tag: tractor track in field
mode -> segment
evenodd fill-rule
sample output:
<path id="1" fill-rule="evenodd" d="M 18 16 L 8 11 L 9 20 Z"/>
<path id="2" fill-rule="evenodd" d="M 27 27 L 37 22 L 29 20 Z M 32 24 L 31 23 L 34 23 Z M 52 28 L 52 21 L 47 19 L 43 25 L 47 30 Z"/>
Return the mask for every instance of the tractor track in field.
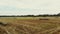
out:
<path id="1" fill-rule="evenodd" d="M 4 26 L 0 26 L 0 28 L 2 28 L 4 31 L 6 31 L 7 34 L 15 34 L 15 32 L 18 34 L 15 30 L 16 28 L 20 30 L 19 28 L 17 28 L 18 26 L 22 26 L 22 29 L 24 29 L 27 33 L 25 34 L 30 33 L 31 34 L 32 33 L 27 30 L 25 27 L 27 27 L 28 29 L 34 28 L 33 30 L 37 31 L 35 29 L 40 30 L 40 28 L 37 27 L 34 27 L 35 26 L 27 25 L 27 24 L 19 24 L 19 25 L 18 24 L 12 24 L 12 26 L 9 26 L 8 28 Z M 38 31 L 39 32 L 33 33 L 33 34 L 40 34 L 41 33 L 42 34 L 42 33 L 45 34 L 46 32 L 49 32 L 50 34 L 52 34 L 52 33 L 57 31 L 60 30 L 60 27 L 57 27 L 57 28 L 52 28 L 53 29 L 45 30 L 41 32 Z M 31 30 L 32 32 L 35 32 Z M 9 29 L 11 29 L 11 31 Z M 12 27 L 12 26 L 14 26 Z M 11 31 L 13 31 L 11 32 Z M 21 30 L 22 31 L 22 30 Z M 23 33 L 24 33 L 24 32 Z"/>

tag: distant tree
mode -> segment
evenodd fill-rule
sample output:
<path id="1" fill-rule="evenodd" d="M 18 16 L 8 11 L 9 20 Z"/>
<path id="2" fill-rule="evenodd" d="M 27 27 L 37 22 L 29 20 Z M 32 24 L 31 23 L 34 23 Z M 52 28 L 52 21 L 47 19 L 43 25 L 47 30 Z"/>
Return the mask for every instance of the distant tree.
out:
<path id="1" fill-rule="evenodd" d="M 25 15 L 28 17 L 34 17 L 34 15 Z"/>
<path id="2" fill-rule="evenodd" d="M 60 13 L 56 14 L 59 16 L 60 16 Z"/>

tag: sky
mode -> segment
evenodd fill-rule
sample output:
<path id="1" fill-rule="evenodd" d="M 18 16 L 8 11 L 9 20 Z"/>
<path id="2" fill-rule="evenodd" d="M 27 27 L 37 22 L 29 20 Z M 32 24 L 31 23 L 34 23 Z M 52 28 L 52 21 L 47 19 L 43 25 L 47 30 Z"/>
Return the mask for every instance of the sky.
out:
<path id="1" fill-rule="evenodd" d="M 45 14 L 55 14 L 60 13 L 60 0 L 0 0 L 0 15 L 25 15 L 32 14 L 30 15 L 34 14 L 32 15 Z"/>

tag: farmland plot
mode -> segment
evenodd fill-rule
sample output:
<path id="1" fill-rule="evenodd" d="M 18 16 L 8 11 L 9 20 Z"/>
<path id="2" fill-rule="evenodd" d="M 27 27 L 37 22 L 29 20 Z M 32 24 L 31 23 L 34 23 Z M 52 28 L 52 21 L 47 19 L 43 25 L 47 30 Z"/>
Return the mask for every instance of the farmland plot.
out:
<path id="1" fill-rule="evenodd" d="M 52 17 L 41 17 L 43 18 L 37 17 L 3 17 L 1 18 L 0 19 L 0 34 L 60 34 L 60 18 Z"/>

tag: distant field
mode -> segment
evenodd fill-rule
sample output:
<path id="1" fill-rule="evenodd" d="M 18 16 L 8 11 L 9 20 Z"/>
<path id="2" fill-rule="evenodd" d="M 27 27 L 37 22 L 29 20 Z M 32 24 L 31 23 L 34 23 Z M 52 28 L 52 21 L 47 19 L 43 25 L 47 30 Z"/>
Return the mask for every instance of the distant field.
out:
<path id="1" fill-rule="evenodd" d="M 2 22 L 3 24 L 0 24 L 0 34 L 60 34 L 60 17 L 0 17 L 0 22 Z M 6 24 L 5 23 L 6 23 Z M 5 25 L 4 25 L 5 24 Z"/>

